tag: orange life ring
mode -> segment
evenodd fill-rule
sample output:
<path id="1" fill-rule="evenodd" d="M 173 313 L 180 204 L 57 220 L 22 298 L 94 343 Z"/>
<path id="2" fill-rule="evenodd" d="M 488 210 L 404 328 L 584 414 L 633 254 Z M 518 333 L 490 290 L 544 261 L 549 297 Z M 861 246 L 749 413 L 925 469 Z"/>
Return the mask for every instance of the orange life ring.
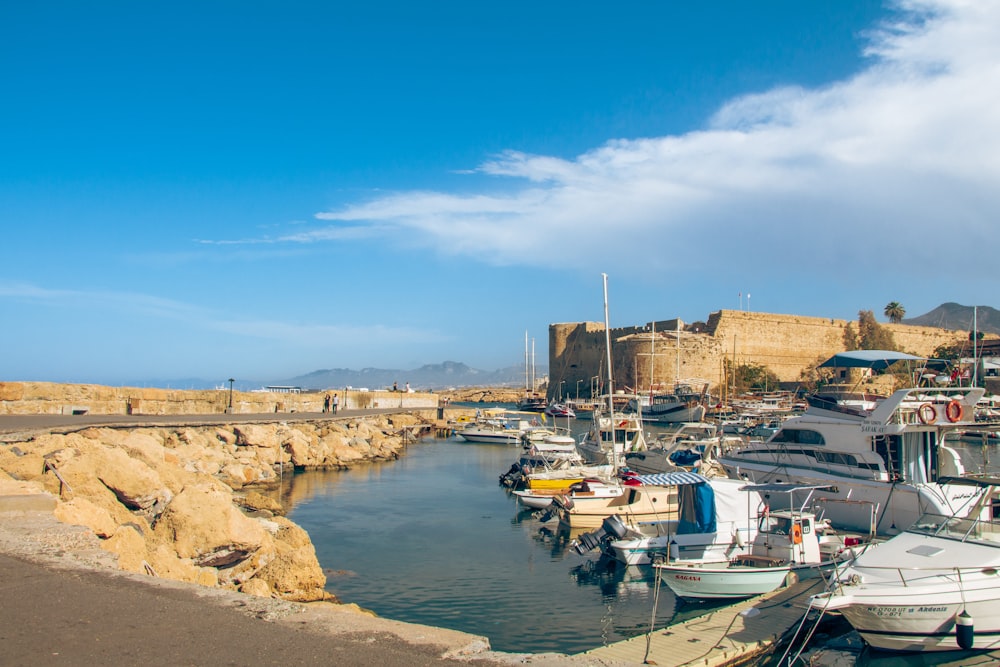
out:
<path id="1" fill-rule="evenodd" d="M 627 426 L 628 424 L 628 420 L 622 420 L 618 425 L 619 428 L 623 428 Z"/>
<path id="2" fill-rule="evenodd" d="M 924 424 L 931 424 L 935 423 L 937 416 L 934 406 L 929 403 L 924 403 L 918 407 L 917 414 L 919 421 Z"/>
<path id="3" fill-rule="evenodd" d="M 963 406 L 956 400 L 952 400 L 946 405 L 945 414 L 948 421 L 954 423 L 962 420 L 964 412 Z"/>
<path id="4" fill-rule="evenodd" d="M 802 544 L 802 528 L 800 524 L 794 523 L 791 530 L 792 544 Z"/>

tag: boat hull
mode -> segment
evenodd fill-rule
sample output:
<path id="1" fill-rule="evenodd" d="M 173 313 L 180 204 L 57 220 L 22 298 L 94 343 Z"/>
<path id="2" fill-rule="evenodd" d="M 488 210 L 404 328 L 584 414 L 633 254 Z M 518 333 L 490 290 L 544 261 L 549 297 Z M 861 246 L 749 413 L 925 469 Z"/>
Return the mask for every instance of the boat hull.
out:
<path id="1" fill-rule="evenodd" d="M 668 565 L 656 566 L 664 583 L 679 597 L 698 599 L 741 599 L 773 591 L 797 577 L 798 580 L 817 577 L 823 569 L 832 569 L 833 563 L 828 564 L 792 565 L 769 567 L 749 567 L 741 566 L 719 567 L 701 567 L 694 565 Z"/>
<path id="2" fill-rule="evenodd" d="M 860 596 L 849 596 L 849 603 L 835 597 L 829 609 L 838 609 L 869 645 L 879 649 L 906 652 L 945 651 L 961 650 L 956 637 L 956 616 L 964 609 L 971 618 L 973 625 L 973 650 L 988 650 L 1000 648 L 1000 596 L 992 594 L 980 600 L 956 600 L 955 596 L 925 597 L 904 602 L 879 594 Z"/>
<path id="3" fill-rule="evenodd" d="M 520 441 L 520 433 L 515 431 L 509 433 L 489 432 L 479 432 L 470 431 L 458 433 L 464 440 L 471 443 L 492 444 L 502 444 L 506 445 L 513 444 L 518 444 Z"/>

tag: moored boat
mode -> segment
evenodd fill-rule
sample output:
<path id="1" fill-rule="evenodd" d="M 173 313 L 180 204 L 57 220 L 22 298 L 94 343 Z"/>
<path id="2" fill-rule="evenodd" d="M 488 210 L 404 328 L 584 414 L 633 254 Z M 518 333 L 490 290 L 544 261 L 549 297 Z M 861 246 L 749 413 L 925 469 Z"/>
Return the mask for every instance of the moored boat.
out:
<path id="1" fill-rule="evenodd" d="M 610 414 L 595 414 L 590 428 L 577 445 L 578 452 L 588 461 L 595 463 L 608 463 L 618 466 L 624 466 L 625 452 L 640 451 L 646 448 L 646 444 L 641 416 L 634 414 L 614 413 Z"/>
<path id="2" fill-rule="evenodd" d="M 647 485 L 637 480 L 627 479 L 624 483 L 625 488 L 622 494 L 609 498 L 581 498 L 577 499 L 557 498 L 553 505 L 558 511 L 560 523 L 570 529 L 599 528 L 605 518 L 616 514 L 631 522 L 660 520 L 675 517 L 678 511 L 676 486 Z"/>
<path id="3" fill-rule="evenodd" d="M 1000 648 L 1000 523 L 989 510 L 996 501 L 1000 478 L 981 476 L 946 479 L 949 484 L 975 489 L 976 500 L 971 509 L 948 515 L 927 512 L 905 531 L 875 549 L 860 555 L 837 575 L 828 592 L 811 597 L 810 608 L 825 612 L 838 610 L 869 645 L 879 649 L 910 652 L 970 649 L 984 650 Z"/>
<path id="4" fill-rule="evenodd" d="M 745 483 L 727 478 L 707 478 L 693 473 L 671 474 L 654 476 L 662 485 L 669 481 L 677 485 L 679 511 L 676 518 L 657 521 L 641 521 L 626 524 L 619 516 L 613 517 L 614 521 L 605 521 L 599 530 L 579 535 L 574 542 L 575 551 L 582 554 L 597 548 L 628 566 L 647 565 L 653 562 L 688 561 L 724 563 L 736 556 L 747 552 L 757 531 L 758 511 L 764 501 L 757 492 L 745 490 Z M 641 474 L 639 480 L 649 479 Z"/>
<path id="5" fill-rule="evenodd" d="M 761 517 L 757 533 L 748 553 L 736 557 L 724 565 L 695 562 L 654 563 L 662 580 L 678 597 L 698 599 L 740 599 L 769 592 L 791 581 L 816 577 L 853 557 L 869 545 L 860 541 L 849 542 L 841 537 L 824 535 L 828 548 L 821 549 L 821 527 L 814 512 L 793 509 L 767 510 Z M 773 484 L 744 487 L 762 494 L 788 493 L 790 498 L 795 491 L 812 491 L 814 488 L 783 484 Z"/>
<path id="6" fill-rule="evenodd" d="M 890 396 L 880 399 L 870 411 L 852 404 L 851 410 L 837 411 L 811 405 L 804 414 L 788 418 L 768 440 L 734 448 L 720 454 L 716 459 L 729 476 L 758 483 L 779 480 L 807 485 L 828 485 L 833 487 L 823 495 L 836 503 L 829 503 L 825 517 L 839 528 L 867 532 L 871 525 L 871 507 L 879 508 L 874 526 L 879 534 L 894 534 L 912 524 L 926 510 L 948 515 L 969 499 L 969 489 L 938 482 L 941 477 L 962 475 L 965 469 L 958 452 L 945 442 L 945 434 L 973 426 L 974 407 L 985 390 L 973 387 L 930 388 L 915 387 L 897 390 Z M 823 366 L 849 366 L 880 370 L 898 361 L 923 359 L 895 352 L 870 350 L 842 353 L 825 362 Z"/>
<path id="7" fill-rule="evenodd" d="M 541 509 L 548 508 L 553 502 L 556 497 L 563 497 L 575 502 L 580 499 L 587 498 L 613 498 L 621 495 L 624 489 L 621 481 L 615 479 L 587 477 L 571 484 L 568 488 L 554 488 L 536 487 L 513 491 L 520 504 L 527 508 L 534 509 Z"/>
<path id="8" fill-rule="evenodd" d="M 531 427 L 531 423 L 527 420 L 523 414 L 501 408 L 492 408 L 477 412 L 476 419 L 457 430 L 456 434 L 466 441 L 475 443 L 498 444 L 517 444 L 521 442 L 522 434 Z"/>

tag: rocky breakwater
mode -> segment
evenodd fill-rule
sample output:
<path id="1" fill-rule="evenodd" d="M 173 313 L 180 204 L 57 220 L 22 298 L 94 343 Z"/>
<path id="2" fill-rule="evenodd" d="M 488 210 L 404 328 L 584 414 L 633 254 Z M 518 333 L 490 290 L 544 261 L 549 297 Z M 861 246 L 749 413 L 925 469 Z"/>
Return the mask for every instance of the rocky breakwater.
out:
<path id="1" fill-rule="evenodd" d="M 0 443 L 0 494 L 46 494 L 59 521 L 86 527 L 98 537 L 102 548 L 115 557 L 119 568 L 129 571 L 296 602 L 335 601 L 324 589 L 326 580 L 307 532 L 284 517 L 281 505 L 262 492 L 295 469 L 339 469 L 361 463 L 396 459 L 406 444 L 400 430 L 419 421 L 408 414 L 343 421 L 241 424 L 205 427 L 149 428 L 91 428 L 70 433 L 38 433 L 21 441 Z"/>

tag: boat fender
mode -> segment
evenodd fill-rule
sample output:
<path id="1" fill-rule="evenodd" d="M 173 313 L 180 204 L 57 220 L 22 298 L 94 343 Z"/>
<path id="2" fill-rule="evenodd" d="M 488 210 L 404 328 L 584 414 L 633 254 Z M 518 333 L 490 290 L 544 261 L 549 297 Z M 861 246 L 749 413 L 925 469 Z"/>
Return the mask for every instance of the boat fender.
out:
<path id="1" fill-rule="evenodd" d="M 956 400 L 952 400 L 946 405 L 945 414 L 948 421 L 954 423 L 962 420 L 964 411 L 962 405 Z"/>
<path id="2" fill-rule="evenodd" d="M 802 528 L 800 524 L 794 523 L 791 530 L 792 544 L 802 544 Z"/>
<path id="3" fill-rule="evenodd" d="M 669 552 L 671 560 L 679 560 L 680 556 L 678 543 L 672 539 L 669 545 Z"/>
<path id="4" fill-rule="evenodd" d="M 735 531 L 734 539 L 735 543 L 738 547 L 743 548 L 745 545 L 742 535 L 741 531 L 737 528 Z"/>
<path id="5" fill-rule="evenodd" d="M 919 421 L 923 424 L 931 424 L 935 423 L 937 416 L 934 406 L 929 403 L 922 403 L 917 410 L 917 416 Z"/>
<path id="6" fill-rule="evenodd" d="M 964 650 L 968 650 L 972 648 L 974 643 L 974 626 L 972 618 L 964 608 L 955 618 L 956 632 L 956 638 L 959 647 Z"/>

